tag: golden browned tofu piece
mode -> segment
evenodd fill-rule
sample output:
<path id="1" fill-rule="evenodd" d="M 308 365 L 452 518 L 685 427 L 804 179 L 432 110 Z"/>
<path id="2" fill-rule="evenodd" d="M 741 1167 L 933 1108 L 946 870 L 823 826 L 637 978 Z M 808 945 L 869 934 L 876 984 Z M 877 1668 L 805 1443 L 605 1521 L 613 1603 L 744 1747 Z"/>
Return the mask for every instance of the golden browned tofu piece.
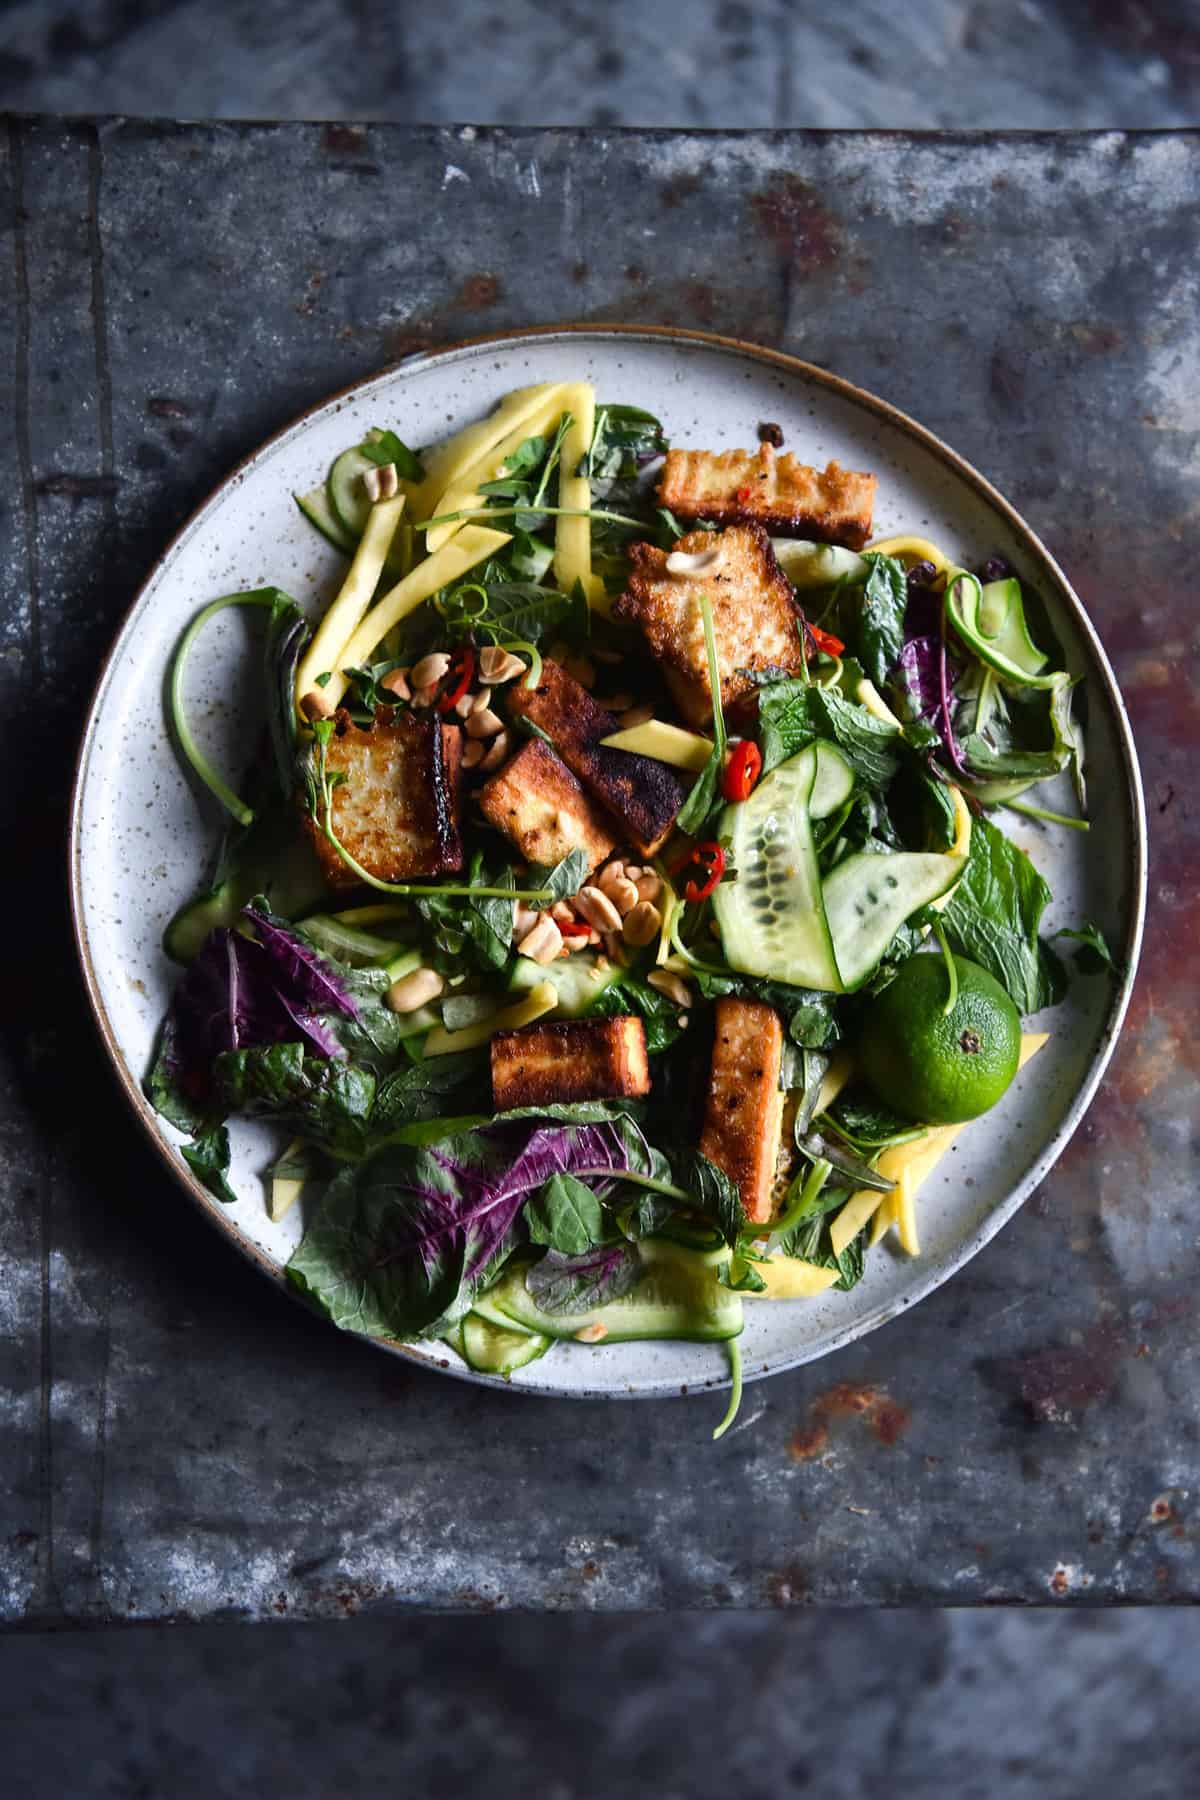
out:
<path id="1" fill-rule="evenodd" d="M 724 707 L 733 717 L 750 707 L 757 688 L 745 672 L 775 669 L 797 674 L 803 667 L 803 647 L 798 627 L 800 618 L 791 585 L 777 563 L 766 532 L 758 525 L 739 525 L 717 533 L 694 531 L 680 539 L 676 548 L 685 553 L 718 552 L 715 560 L 699 572 L 678 576 L 667 573 L 667 552 L 645 543 L 634 543 L 628 550 L 632 571 L 627 589 L 614 604 L 614 617 L 640 626 L 652 654 L 663 664 L 670 690 L 688 724 L 701 729 L 711 721 L 713 704 L 699 596 L 706 593 L 711 604 Z"/>
<path id="2" fill-rule="evenodd" d="M 651 856 L 665 840 L 686 797 L 687 787 L 676 770 L 655 758 L 603 747 L 601 740 L 619 729 L 617 717 L 596 703 L 586 689 L 553 660 L 544 661 L 538 686 L 531 690 L 522 682 L 506 691 L 510 710 L 524 714 L 553 740 L 556 749 L 574 775 L 601 801 L 620 827 L 620 832 L 642 856 Z"/>
<path id="3" fill-rule="evenodd" d="M 459 783 L 462 749 L 461 733 L 429 714 L 380 708 L 371 727 L 359 728 L 344 710 L 337 713 L 337 727 L 328 745 L 327 762 L 330 771 L 342 771 L 347 778 L 334 789 L 331 808 L 333 829 L 342 844 L 371 875 L 389 882 L 456 872 L 462 868 L 463 857 L 459 826 Z M 310 817 L 305 822 L 329 885 L 342 891 L 361 883 Z"/>
<path id="4" fill-rule="evenodd" d="M 772 532 L 834 543 L 859 551 L 870 538 L 877 479 L 874 475 L 845 469 L 831 461 L 823 471 L 802 464 L 791 452 L 779 456 L 765 443 L 755 451 L 738 450 L 722 452 L 671 450 L 666 457 L 659 485 L 659 501 L 682 520 L 703 519 L 722 524 L 757 522 Z"/>
<path id="5" fill-rule="evenodd" d="M 773 1186 L 780 1139 L 784 1095 L 779 1086 L 783 1037 L 780 1016 L 765 1003 L 726 998 L 717 1001 L 711 1073 L 699 1150 L 727 1174 L 737 1187 L 749 1222 L 764 1223 L 771 1215 Z"/>
<path id="6" fill-rule="evenodd" d="M 645 1096 L 651 1087 L 644 1028 L 640 1017 L 620 1016 L 602 1019 L 538 1023 L 513 1031 L 497 1033 L 491 1040 L 491 1067 L 495 1111 L 593 1099 Z"/>
<path id="7" fill-rule="evenodd" d="M 607 819 L 561 759 L 540 739 L 531 739 L 480 789 L 479 802 L 486 820 L 509 837 L 525 861 L 551 867 L 575 849 L 582 849 L 589 859 L 589 873 L 615 849 L 616 843 Z"/>

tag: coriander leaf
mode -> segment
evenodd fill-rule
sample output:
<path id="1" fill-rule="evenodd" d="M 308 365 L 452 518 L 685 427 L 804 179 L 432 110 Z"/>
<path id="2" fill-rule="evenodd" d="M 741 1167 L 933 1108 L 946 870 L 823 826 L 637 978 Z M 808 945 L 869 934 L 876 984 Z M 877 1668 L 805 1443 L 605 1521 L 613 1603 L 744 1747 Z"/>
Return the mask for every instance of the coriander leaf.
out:
<path id="1" fill-rule="evenodd" d="M 865 558 L 871 569 L 859 599 L 854 627 L 854 649 L 868 676 L 881 691 L 899 659 L 904 645 L 904 620 L 908 597 L 906 570 L 896 558 L 867 552 Z"/>
<path id="2" fill-rule="evenodd" d="M 1038 940 L 1038 926 L 1052 892 L 1027 856 L 983 816 L 973 820 L 968 863 L 941 918 L 951 945 L 961 954 L 979 963 L 1003 985 L 1021 1014 L 1033 1013 L 1061 999 L 1064 987 L 1063 967 L 1049 947 Z"/>
<path id="3" fill-rule="evenodd" d="M 585 1255 L 572 1257 L 551 1249 L 525 1272 L 525 1286 L 539 1310 L 551 1315 L 584 1312 L 630 1293 L 637 1284 L 642 1272 L 642 1266 L 636 1250 L 629 1243 L 596 1248 Z"/>
<path id="4" fill-rule="evenodd" d="M 370 461 L 378 466 L 394 463 L 400 479 L 413 482 L 424 481 L 425 471 L 417 455 L 392 430 L 383 430 L 375 433 L 360 445 L 362 452 Z"/>
<path id="5" fill-rule="evenodd" d="M 524 1216 L 531 1240 L 568 1256 L 579 1256 L 599 1245 L 607 1234 L 603 1210 L 596 1194 L 586 1184 L 568 1173 L 556 1173 L 534 1198 L 526 1203 Z"/>
<path id="6" fill-rule="evenodd" d="M 227 1127 L 218 1124 L 199 1134 L 190 1143 L 181 1146 L 181 1153 L 187 1165 L 214 1197 L 224 1205 L 236 1204 L 237 1197 L 226 1179 L 230 1162 L 230 1147 Z"/>
<path id="7" fill-rule="evenodd" d="M 798 679 L 766 684 L 759 694 L 760 737 L 764 775 L 820 737 L 835 743 L 858 778 L 871 788 L 885 787 L 899 767 L 895 750 L 901 735 L 897 727 L 875 717 L 863 707 L 847 699 L 838 689 L 811 686 Z"/>

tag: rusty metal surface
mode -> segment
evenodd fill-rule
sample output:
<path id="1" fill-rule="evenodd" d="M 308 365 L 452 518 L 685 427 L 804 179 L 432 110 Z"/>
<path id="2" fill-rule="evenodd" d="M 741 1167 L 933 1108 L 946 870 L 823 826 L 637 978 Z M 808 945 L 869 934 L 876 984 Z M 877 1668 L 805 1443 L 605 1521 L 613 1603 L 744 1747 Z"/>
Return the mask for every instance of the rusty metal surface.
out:
<path id="1" fill-rule="evenodd" d="M 795 1605 L 821 1602 L 1187 1600 L 1200 1590 L 1195 1182 L 1198 832 L 1190 766 L 1200 741 L 1194 650 L 1200 335 L 1196 302 L 1200 137 L 1189 133 L 987 138 L 798 134 L 719 136 L 285 126 L 62 125 L 12 124 L 0 168 L 0 315 L 14 322 L 0 409 L 2 796 L 9 954 L 1 1075 L 0 1612 L 9 1623 L 330 1615 L 407 1608 Z M 1152 818 L 1151 912 L 1142 974 L 1118 1057 L 1084 1127 L 1033 1203 L 962 1275 L 906 1318 L 830 1360 L 754 1388 L 741 1427 L 713 1447 L 710 1405 L 503 1401 L 382 1358 L 310 1321 L 240 1263 L 178 1196 L 121 1112 L 69 963 L 60 836 L 74 740 L 95 667 L 138 577 L 185 515 L 229 465 L 304 405 L 406 351 L 496 326 L 618 318 L 715 328 L 795 350 L 882 394 L 938 431 L 997 482 L 1057 553 L 1103 634 L 1134 718 Z"/>

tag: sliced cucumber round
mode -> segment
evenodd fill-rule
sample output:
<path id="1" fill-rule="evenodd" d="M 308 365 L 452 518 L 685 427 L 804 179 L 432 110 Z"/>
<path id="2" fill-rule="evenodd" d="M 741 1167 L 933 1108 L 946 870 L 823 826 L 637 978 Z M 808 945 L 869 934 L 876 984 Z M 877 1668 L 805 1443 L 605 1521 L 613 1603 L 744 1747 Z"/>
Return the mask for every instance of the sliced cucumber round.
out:
<path id="1" fill-rule="evenodd" d="M 490 1307 L 527 1330 L 558 1339 L 573 1339 L 582 1331 L 604 1326 L 603 1337 L 592 1340 L 607 1343 L 659 1338 L 718 1342 L 738 1335 L 743 1327 L 741 1297 L 717 1281 L 716 1270 L 728 1256 L 727 1249 L 704 1253 L 658 1239 L 646 1239 L 637 1246 L 645 1268 L 635 1287 L 625 1296 L 577 1312 L 548 1314 L 540 1310 L 525 1284 L 527 1261 L 512 1263 L 486 1297 Z"/>
<path id="2" fill-rule="evenodd" d="M 328 496 L 334 515 L 346 533 L 356 542 L 362 536 L 372 503 L 363 483 L 363 474 L 376 465 L 358 446 L 341 453 L 332 463 L 327 481 Z"/>
<path id="3" fill-rule="evenodd" d="M 939 853 L 903 852 L 875 854 L 859 852 L 844 859 L 825 879 L 823 894 L 826 917 L 841 985 L 847 992 L 858 987 L 874 972 L 898 930 L 913 912 L 946 894 L 958 880 L 967 859 Z"/>
<path id="4" fill-rule="evenodd" d="M 842 579 L 856 583 L 865 582 L 871 567 L 859 554 L 840 546 L 796 539 L 772 538 L 772 546 L 777 562 L 793 586 L 800 588 L 816 588 L 830 586 Z"/>
<path id="5" fill-rule="evenodd" d="M 620 972 L 611 962 L 603 970 L 597 966 L 596 959 L 583 953 L 576 953 L 544 967 L 528 958 L 518 956 L 509 977 L 509 992 L 528 993 L 537 985 L 549 982 L 559 992 L 555 1015 L 565 1018 L 578 1018 L 589 1012 Z"/>
<path id="6" fill-rule="evenodd" d="M 855 786 L 855 776 L 848 762 L 837 748 L 824 740 L 819 740 L 810 746 L 816 757 L 816 769 L 808 805 L 810 817 L 815 820 L 822 820 L 830 816 L 850 798 Z"/>
<path id="7" fill-rule="evenodd" d="M 550 1336 L 526 1331 L 509 1322 L 499 1324 L 473 1311 L 461 1321 L 461 1353 L 470 1368 L 478 1372 L 507 1376 L 541 1357 L 551 1348 L 553 1340 Z"/>
<path id="8" fill-rule="evenodd" d="M 302 495 L 295 495 L 296 502 L 300 510 L 313 526 L 335 547 L 348 555 L 352 555 L 357 542 L 341 523 L 331 504 L 327 485 L 323 484 Z"/>
<path id="9" fill-rule="evenodd" d="M 812 835 L 810 806 L 818 768 L 818 751 L 812 745 L 769 773 L 746 800 L 724 809 L 718 834 L 729 841 L 737 880 L 718 884 L 712 900 L 725 954 L 733 969 L 799 986 L 836 992 L 842 989 L 822 899 L 820 872 Z"/>

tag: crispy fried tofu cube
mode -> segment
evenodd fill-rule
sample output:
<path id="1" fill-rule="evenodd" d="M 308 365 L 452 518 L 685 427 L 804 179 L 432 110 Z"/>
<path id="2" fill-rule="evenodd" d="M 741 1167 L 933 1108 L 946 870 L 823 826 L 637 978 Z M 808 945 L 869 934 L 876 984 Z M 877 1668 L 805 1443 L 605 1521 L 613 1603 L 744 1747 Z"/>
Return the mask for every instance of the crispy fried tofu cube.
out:
<path id="1" fill-rule="evenodd" d="M 771 1217 L 773 1186 L 780 1141 L 784 1097 L 779 1085 L 783 1038 L 780 1016 L 763 1002 L 725 998 L 717 1001 L 711 1071 L 700 1150 L 737 1185 L 748 1221 L 761 1224 Z"/>
<path id="2" fill-rule="evenodd" d="M 627 589 L 614 604 L 614 617 L 640 626 L 652 654 L 663 664 L 668 685 L 688 725 L 702 729 L 712 718 L 712 697 L 699 596 L 703 593 L 710 599 L 725 711 L 734 718 L 751 707 L 756 690 L 753 680 L 743 672 L 775 669 L 797 674 L 804 666 L 798 612 L 792 587 L 779 567 L 766 532 L 758 525 L 737 525 L 715 534 L 698 530 L 681 538 L 676 548 L 683 553 L 718 552 L 715 562 L 694 574 L 676 576 L 667 572 L 667 552 L 642 542 L 631 545 L 628 552 L 632 571 Z"/>
<path id="3" fill-rule="evenodd" d="M 347 777 L 334 789 L 331 808 L 333 829 L 342 844 L 372 876 L 393 882 L 460 871 L 463 859 L 459 825 L 459 787 L 462 747 L 459 729 L 442 724 L 434 715 L 380 708 L 370 728 L 359 728 L 344 710 L 337 713 L 337 728 L 328 744 L 327 767 Z M 307 817 L 306 824 L 329 885 L 337 891 L 356 887 L 360 880 L 329 843 L 315 821 Z"/>
<path id="4" fill-rule="evenodd" d="M 859 551 L 870 538 L 877 477 L 845 469 L 833 461 L 822 471 L 802 464 L 791 452 L 778 457 L 765 442 L 755 452 L 740 450 L 721 452 L 672 450 L 667 454 L 659 484 L 659 501 L 684 521 L 701 518 L 723 524 L 756 522 L 772 532 L 834 543 Z"/>
<path id="5" fill-rule="evenodd" d="M 620 827 L 620 834 L 642 855 L 651 856 L 665 840 L 686 797 L 687 787 L 676 770 L 654 758 L 603 747 L 601 740 L 620 728 L 615 716 L 597 704 L 587 690 L 552 659 L 545 660 L 537 687 L 530 689 L 521 682 L 507 692 L 510 710 L 524 714 L 550 737 L 569 769 L 606 808 Z"/>
<path id="6" fill-rule="evenodd" d="M 574 850 L 583 849 L 589 860 L 589 873 L 617 847 L 609 822 L 559 756 L 539 739 L 531 739 L 480 789 L 479 802 L 486 820 L 509 837 L 525 861 L 550 867 Z"/>
<path id="7" fill-rule="evenodd" d="M 602 1019 L 536 1023 L 518 1030 L 498 1033 L 491 1039 L 491 1068 L 495 1110 L 595 1099 L 644 1096 L 651 1087 L 644 1028 L 640 1017 L 620 1016 Z"/>

